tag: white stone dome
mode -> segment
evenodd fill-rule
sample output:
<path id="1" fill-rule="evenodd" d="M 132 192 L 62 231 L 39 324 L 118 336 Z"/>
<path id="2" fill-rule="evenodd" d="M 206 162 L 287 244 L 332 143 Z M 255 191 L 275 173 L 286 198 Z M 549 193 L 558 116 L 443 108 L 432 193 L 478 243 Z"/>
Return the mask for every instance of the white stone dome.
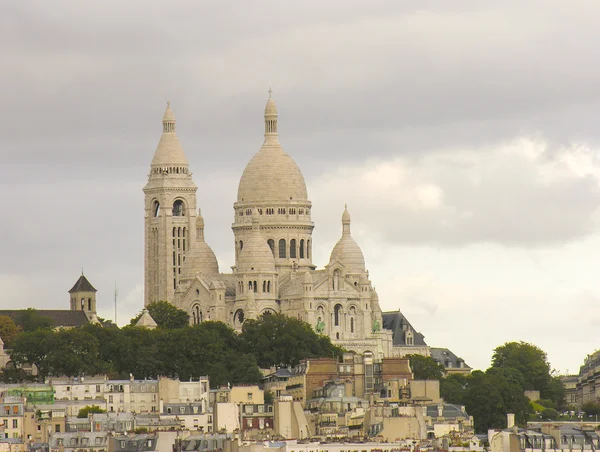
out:
<path id="1" fill-rule="evenodd" d="M 255 154 L 246 167 L 241 177 L 238 189 L 238 202 L 261 204 L 268 202 L 297 201 L 308 201 L 305 180 L 295 161 L 284 151 L 279 143 L 277 128 L 277 110 L 273 100 L 270 96 L 265 109 L 265 141 L 259 152 Z"/>
<path id="2" fill-rule="evenodd" d="M 365 263 L 364 256 L 360 247 L 351 236 L 350 231 L 350 215 L 346 208 L 342 216 L 342 221 L 343 231 L 342 236 L 333 249 L 330 258 L 330 263 L 336 261 L 342 263 L 350 273 L 361 273 L 365 271 Z"/>
<path id="3" fill-rule="evenodd" d="M 193 245 L 190 250 L 186 253 L 183 264 L 182 272 L 185 277 L 191 278 L 197 274 L 210 275 L 217 274 L 219 273 L 218 262 L 214 253 L 210 246 L 204 240 L 198 240 Z"/>
<path id="4" fill-rule="evenodd" d="M 330 262 L 337 261 L 343 264 L 347 269 L 349 271 L 353 273 L 364 272 L 365 270 L 365 263 L 364 256 L 360 247 L 351 236 L 343 236 L 337 243 L 333 249 L 330 258 Z"/>
<path id="5" fill-rule="evenodd" d="M 275 262 L 273 253 L 267 242 L 260 233 L 258 213 L 253 208 L 252 221 L 252 231 L 247 240 L 243 243 L 243 247 L 239 253 L 237 268 L 238 272 L 244 272 L 259 271 L 273 273 L 275 272 Z"/>

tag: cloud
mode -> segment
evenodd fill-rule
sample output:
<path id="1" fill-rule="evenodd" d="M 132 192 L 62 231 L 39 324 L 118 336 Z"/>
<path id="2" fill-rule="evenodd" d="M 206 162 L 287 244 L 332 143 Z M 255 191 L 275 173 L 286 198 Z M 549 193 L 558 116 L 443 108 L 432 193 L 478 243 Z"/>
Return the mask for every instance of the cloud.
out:
<path id="1" fill-rule="evenodd" d="M 329 200 L 326 208 L 331 209 L 332 204 L 342 206 L 346 200 L 350 203 L 350 211 L 356 223 L 369 234 L 375 234 L 386 243 L 441 246 L 460 246 L 487 242 L 524 247 L 560 244 L 598 233 L 598 215 L 600 203 L 600 167 L 596 151 L 582 145 L 548 152 L 548 143 L 539 139 L 525 138 L 483 149 L 457 149 L 428 152 L 421 156 L 369 160 L 363 166 L 341 165 L 337 169 L 318 178 L 310 187 L 320 198 Z M 334 216 L 320 203 L 315 203 L 314 213 L 333 221 Z"/>

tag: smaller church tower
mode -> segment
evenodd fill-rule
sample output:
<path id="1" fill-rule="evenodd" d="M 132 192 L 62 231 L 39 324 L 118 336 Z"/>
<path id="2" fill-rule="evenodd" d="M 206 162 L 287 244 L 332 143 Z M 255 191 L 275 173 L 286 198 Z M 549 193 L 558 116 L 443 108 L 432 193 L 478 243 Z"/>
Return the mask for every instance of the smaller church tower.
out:
<path id="1" fill-rule="evenodd" d="M 75 311 L 85 311 L 90 316 L 96 313 L 96 294 L 97 290 L 94 288 L 82 272 L 81 275 L 74 285 L 69 291 L 70 297 L 70 310 Z"/>

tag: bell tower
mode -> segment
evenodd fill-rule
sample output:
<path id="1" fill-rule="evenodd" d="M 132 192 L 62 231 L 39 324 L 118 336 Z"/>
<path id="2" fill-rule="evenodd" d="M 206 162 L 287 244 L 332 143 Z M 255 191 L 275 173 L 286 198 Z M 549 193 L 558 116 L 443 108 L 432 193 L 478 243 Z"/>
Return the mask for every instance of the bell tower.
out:
<path id="1" fill-rule="evenodd" d="M 176 134 L 176 122 L 169 101 L 162 121 L 162 134 L 151 163 L 148 181 L 143 190 L 145 195 L 145 229 L 144 302 L 145 306 L 154 301 L 167 301 L 174 303 L 176 289 L 180 279 L 185 255 L 196 239 L 196 195 L 197 187 L 192 180 L 188 162 Z"/>
<path id="2" fill-rule="evenodd" d="M 90 315 L 96 313 L 96 290 L 82 273 L 81 275 L 74 285 L 69 291 L 70 299 L 70 310 L 75 311 L 83 311 Z"/>

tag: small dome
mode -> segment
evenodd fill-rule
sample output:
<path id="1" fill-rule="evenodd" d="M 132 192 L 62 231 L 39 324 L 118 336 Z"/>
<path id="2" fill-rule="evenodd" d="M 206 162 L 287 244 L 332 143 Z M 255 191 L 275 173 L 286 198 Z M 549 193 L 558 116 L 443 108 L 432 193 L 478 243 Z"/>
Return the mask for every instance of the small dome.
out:
<path id="1" fill-rule="evenodd" d="M 205 224 L 202 214 L 201 216 L 201 209 L 198 209 L 198 213 L 196 219 L 196 227 L 198 228 L 202 228 L 206 225 Z"/>
<path id="2" fill-rule="evenodd" d="M 239 254 L 237 268 L 239 272 L 257 271 L 270 272 L 275 272 L 275 263 L 273 253 L 267 242 L 260 232 L 258 213 L 253 208 L 252 219 L 252 230 L 248 238 Z"/>
<path id="3" fill-rule="evenodd" d="M 270 96 L 265 107 L 265 116 L 276 116 L 278 115 L 276 106 L 274 101 Z"/>
<path id="4" fill-rule="evenodd" d="M 306 284 L 313 284 L 313 280 L 312 276 L 309 271 L 306 271 L 303 278 L 303 283 Z"/>
<path id="5" fill-rule="evenodd" d="M 379 298 L 377 293 L 375 289 L 374 288 L 371 294 L 371 302 L 379 302 Z"/>
<path id="6" fill-rule="evenodd" d="M 350 215 L 346 208 L 342 216 L 342 236 L 333 249 L 330 258 L 330 262 L 337 261 L 341 263 L 346 267 L 348 272 L 353 273 L 361 273 L 365 272 L 365 263 L 364 256 L 361 249 L 351 236 L 350 231 Z"/>
<path id="7" fill-rule="evenodd" d="M 330 257 L 330 262 L 337 261 L 343 264 L 350 273 L 360 273 L 365 271 L 365 263 L 364 256 L 360 247 L 349 234 L 348 236 L 344 236 L 338 241 L 333 250 Z"/>
<path id="8" fill-rule="evenodd" d="M 182 268 L 182 278 L 192 278 L 197 274 L 210 275 L 219 273 L 218 262 L 213 251 L 205 241 L 201 240 L 197 240 L 186 254 L 184 260 Z"/>

